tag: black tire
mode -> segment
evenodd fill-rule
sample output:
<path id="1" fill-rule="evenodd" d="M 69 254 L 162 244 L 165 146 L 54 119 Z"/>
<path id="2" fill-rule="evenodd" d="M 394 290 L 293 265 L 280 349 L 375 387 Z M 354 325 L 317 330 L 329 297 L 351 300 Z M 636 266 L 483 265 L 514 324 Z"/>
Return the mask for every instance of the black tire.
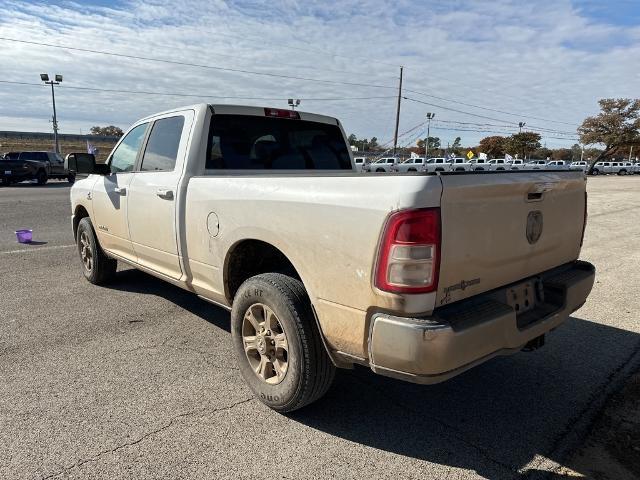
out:
<path id="1" fill-rule="evenodd" d="M 80 220 L 77 231 L 76 242 L 82 265 L 83 273 L 86 279 L 93 284 L 98 285 L 105 284 L 115 277 L 117 266 L 117 261 L 106 256 L 99 244 L 89 217 L 86 217 Z M 88 248 L 92 259 L 90 268 L 84 258 L 83 248 Z"/>
<path id="2" fill-rule="evenodd" d="M 244 379 L 259 400 L 274 410 L 283 413 L 290 412 L 301 408 L 321 398 L 331 386 L 335 373 L 335 368 L 325 350 L 314 317 L 309 298 L 301 282 L 289 276 L 277 273 L 268 273 L 252 277 L 244 282 L 235 295 L 231 316 L 231 331 L 237 363 Z M 272 384 L 259 377 L 249 362 L 243 338 L 243 322 L 250 308 L 258 305 L 265 305 L 274 313 L 286 336 L 287 345 L 287 369 L 279 383 Z"/>
<path id="3" fill-rule="evenodd" d="M 5 186 L 9 186 L 10 184 L 10 182 L 8 178 L 4 177 L 0 180 L 0 185 Z"/>
<path id="4" fill-rule="evenodd" d="M 628 172 L 624 169 L 620 170 L 618 174 L 621 175 L 626 175 L 627 173 Z"/>
<path id="5" fill-rule="evenodd" d="M 596 176 L 600 174 L 600 171 L 597 169 L 593 169 L 591 174 L 593 175 L 597 175 Z"/>
<path id="6" fill-rule="evenodd" d="M 36 175 L 36 180 L 38 185 L 44 185 L 48 182 L 48 177 L 47 173 L 43 170 L 39 170 Z"/>
<path id="7" fill-rule="evenodd" d="M 73 184 L 75 183 L 76 175 L 74 174 L 70 174 L 67 176 L 67 180 L 69 184 Z"/>

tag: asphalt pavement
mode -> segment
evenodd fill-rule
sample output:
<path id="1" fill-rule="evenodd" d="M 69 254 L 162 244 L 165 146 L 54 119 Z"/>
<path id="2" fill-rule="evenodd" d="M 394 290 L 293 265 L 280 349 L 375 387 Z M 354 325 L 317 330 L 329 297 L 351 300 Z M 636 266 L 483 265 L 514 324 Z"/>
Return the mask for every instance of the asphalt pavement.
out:
<path id="1" fill-rule="evenodd" d="M 548 338 L 545 347 L 534 352 L 496 358 L 443 384 L 419 386 L 377 376 L 364 368 L 339 372 L 334 385 L 324 400 L 291 415 L 276 414 L 254 399 L 235 368 L 230 339 L 228 313 L 160 280 L 126 267 L 119 271 L 117 281 L 107 287 L 95 287 L 84 280 L 70 230 L 69 187 L 63 182 L 0 188 L 0 478 L 376 478 L 490 478 L 553 477 L 567 454 L 577 445 L 605 400 L 640 364 L 639 280 L 640 176 L 591 178 L 589 184 L 590 215 L 582 257 L 597 266 L 597 283 L 585 306 Z M 35 245 L 16 244 L 13 230 L 33 227 Z"/>

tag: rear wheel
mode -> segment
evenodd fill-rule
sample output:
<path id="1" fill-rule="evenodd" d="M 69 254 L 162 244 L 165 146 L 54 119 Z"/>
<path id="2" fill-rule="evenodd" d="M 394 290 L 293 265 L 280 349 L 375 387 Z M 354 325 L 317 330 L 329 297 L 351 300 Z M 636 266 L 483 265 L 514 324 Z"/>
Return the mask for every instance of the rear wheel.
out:
<path id="1" fill-rule="evenodd" d="M 601 172 L 597 169 L 593 169 L 592 174 L 593 175 L 599 175 L 600 173 Z"/>
<path id="2" fill-rule="evenodd" d="M 39 170 L 36 175 L 36 180 L 38 185 L 42 185 L 46 184 L 48 180 L 48 176 L 46 172 L 43 170 Z"/>
<path id="3" fill-rule="evenodd" d="M 73 184 L 75 183 L 76 175 L 71 173 L 67 176 L 67 180 L 69 184 Z"/>
<path id="4" fill-rule="evenodd" d="M 255 276 L 245 281 L 236 293 L 231 314 L 231 332 L 237 361 L 243 378 L 262 403 L 279 412 L 290 412 L 301 408 L 315 401 L 324 395 L 333 381 L 335 369 L 325 350 L 314 318 L 309 299 L 300 280 L 281 274 L 269 273 Z"/>
<path id="5" fill-rule="evenodd" d="M 106 283 L 114 278 L 117 267 L 117 261 L 109 258 L 102 250 L 98 242 L 89 217 L 84 217 L 79 223 L 77 231 L 76 242 L 83 268 L 83 273 L 86 279 L 90 282 L 97 285 Z"/>
<path id="6" fill-rule="evenodd" d="M 627 171 L 623 169 L 624 170 L 620 170 L 619 173 L 619 175 L 626 175 L 627 173 Z"/>

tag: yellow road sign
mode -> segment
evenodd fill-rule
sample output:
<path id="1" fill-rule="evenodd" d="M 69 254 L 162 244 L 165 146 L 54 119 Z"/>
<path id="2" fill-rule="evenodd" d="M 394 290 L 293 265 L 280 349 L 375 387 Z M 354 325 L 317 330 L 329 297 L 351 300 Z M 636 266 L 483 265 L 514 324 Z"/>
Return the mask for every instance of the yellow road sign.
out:
<path id="1" fill-rule="evenodd" d="M 474 157 L 474 152 L 470 150 L 471 151 L 468 151 L 467 155 L 466 155 L 468 159 L 470 159 Z"/>

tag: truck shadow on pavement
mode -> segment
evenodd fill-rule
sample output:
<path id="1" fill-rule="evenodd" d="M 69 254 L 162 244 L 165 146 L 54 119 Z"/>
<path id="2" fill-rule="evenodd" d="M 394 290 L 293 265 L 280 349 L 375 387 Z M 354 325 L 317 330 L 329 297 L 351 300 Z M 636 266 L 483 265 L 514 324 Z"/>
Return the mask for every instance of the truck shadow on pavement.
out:
<path id="1" fill-rule="evenodd" d="M 293 420 L 324 433 L 387 453 L 380 458 L 368 449 L 367 454 L 374 470 L 392 468 L 393 459 L 388 453 L 443 466 L 439 474 L 434 472 L 434 465 L 415 463 L 415 475 L 428 478 L 445 477 L 447 467 L 463 468 L 492 479 L 529 478 L 575 478 L 575 476 L 547 472 L 548 466 L 541 463 L 546 458 L 561 464 L 568 449 L 578 443 L 613 387 L 623 379 L 618 374 L 640 347 L 640 334 L 571 316 L 566 323 L 548 336 L 546 345 L 537 351 L 496 358 L 444 383 L 420 386 L 376 375 L 364 367 L 338 371 L 335 382 L 326 397 L 302 410 L 287 415 Z M 229 312 L 189 293 L 137 270 L 126 270 L 118 272 L 118 279 L 108 288 L 160 296 L 229 333 Z M 265 409 L 263 415 L 279 415 Z M 384 465 L 375 465 L 375 461 L 384 461 Z"/>
<path id="2" fill-rule="evenodd" d="M 128 292 L 155 295 L 163 298 L 177 305 L 220 329 L 230 333 L 230 326 L 229 313 L 224 309 L 199 298 L 195 294 L 179 288 L 136 269 L 126 269 L 118 272 L 116 281 L 108 285 L 107 288 Z"/>
<path id="3" fill-rule="evenodd" d="M 468 469 L 488 478 L 576 478 L 542 471 L 540 461 L 545 457 L 561 464 L 566 449 L 581 439 L 572 437 L 576 432 L 590 425 L 606 395 L 611 381 L 639 347 L 639 334 L 573 317 L 548 337 L 546 346 L 537 351 L 496 358 L 449 381 L 435 385 L 419 386 L 375 375 L 366 368 L 338 372 L 335 384 L 325 399 L 291 415 L 292 419 L 313 428 L 344 439 L 391 453 L 446 466 Z"/>

